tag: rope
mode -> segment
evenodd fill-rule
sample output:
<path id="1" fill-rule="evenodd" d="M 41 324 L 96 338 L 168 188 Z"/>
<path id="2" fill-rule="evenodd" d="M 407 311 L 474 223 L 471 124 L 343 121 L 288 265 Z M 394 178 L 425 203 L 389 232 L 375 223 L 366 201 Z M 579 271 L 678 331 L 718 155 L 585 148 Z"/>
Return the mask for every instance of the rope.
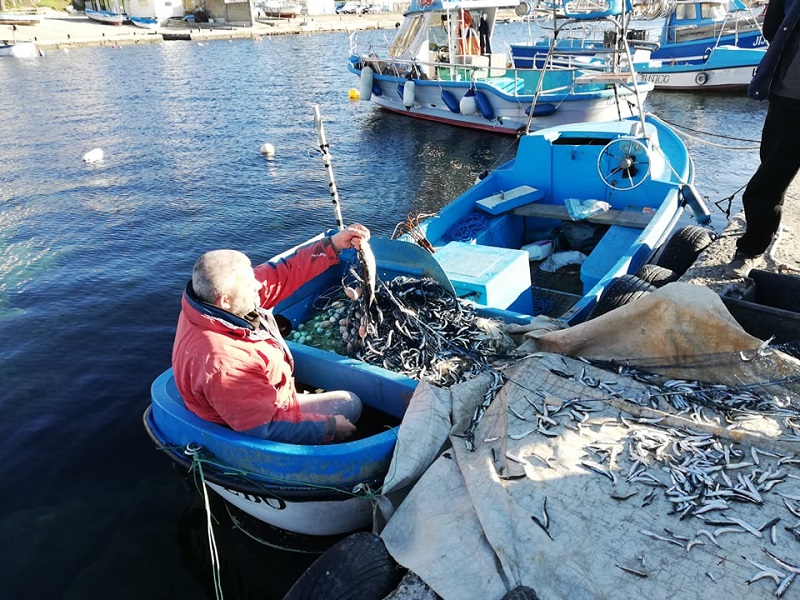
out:
<path id="1" fill-rule="evenodd" d="M 449 241 L 471 242 L 475 240 L 477 235 L 485 231 L 489 223 L 489 218 L 487 214 L 475 212 L 464 217 L 452 225 L 445 234 L 444 238 Z"/>
<path id="2" fill-rule="evenodd" d="M 215 596 L 218 600 L 222 600 L 223 598 L 220 569 L 220 563 L 212 523 L 212 516 L 208 492 L 203 471 L 202 462 L 198 454 L 201 448 L 187 446 L 185 452 L 192 457 L 192 465 L 190 470 L 196 469 L 200 476 L 200 480 L 202 488 L 207 521 L 207 529 L 209 545 L 209 549 L 212 572 L 212 579 L 214 584 Z"/>
<path id="3" fill-rule="evenodd" d="M 683 135 L 687 137 L 707 144 L 719 148 L 734 150 L 758 150 L 759 146 L 753 147 L 749 146 L 745 147 L 731 146 L 720 144 L 716 144 L 691 135 L 684 132 L 689 131 L 711 137 L 715 137 L 729 140 L 760 144 L 760 140 L 755 140 L 730 136 L 722 135 L 692 128 L 672 122 L 662 117 L 659 117 L 666 123 L 676 128 L 683 130 Z"/>

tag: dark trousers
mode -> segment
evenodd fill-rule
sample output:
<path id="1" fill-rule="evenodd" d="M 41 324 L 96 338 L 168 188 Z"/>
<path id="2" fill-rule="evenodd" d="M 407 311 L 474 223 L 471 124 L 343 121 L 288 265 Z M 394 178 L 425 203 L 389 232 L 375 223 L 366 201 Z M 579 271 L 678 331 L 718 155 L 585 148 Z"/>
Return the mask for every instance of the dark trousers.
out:
<path id="1" fill-rule="evenodd" d="M 745 234 L 737 241 L 737 250 L 747 256 L 756 256 L 765 252 L 779 229 L 785 193 L 800 169 L 800 151 L 797 146 L 800 135 L 800 101 L 770 95 L 768 111 L 763 128 L 760 149 L 761 164 L 749 182 L 743 195 L 743 206 L 747 225 Z"/>

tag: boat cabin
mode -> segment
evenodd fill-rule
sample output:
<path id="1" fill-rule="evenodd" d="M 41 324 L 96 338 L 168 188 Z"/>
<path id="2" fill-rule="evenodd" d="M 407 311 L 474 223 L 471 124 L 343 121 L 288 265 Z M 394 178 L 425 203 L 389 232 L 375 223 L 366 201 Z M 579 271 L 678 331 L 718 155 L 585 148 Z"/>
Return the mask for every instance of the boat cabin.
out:
<path id="1" fill-rule="evenodd" d="M 412 0 L 403 22 L 389 48 L 389 57 L 399 60 L 420 62 L 425 79 L 448 78 L 446 72 L 437 70 L 436 63 L 506 68 L 506 53 L 493 53 L 491 44 L 498 8 L 512 9 L 518 3 L 512 0 L 467 0 L 459 3 L 446 0 Z"/>
<path id="2" fill-rule="evenodd" d="M 763 20 L 763 16 L 757 16 L 753 13 L 738 0 L 679 0 L 670 14 L 662 32 L 661 44 L 673 44 L 707 38 L 718 38 L 722 36 L 735 35 L 760 30 L 760 24 Z M 766 46 L 763 36 L 759 36 L 760 43 L 756 42 L 753 47 Z"/>

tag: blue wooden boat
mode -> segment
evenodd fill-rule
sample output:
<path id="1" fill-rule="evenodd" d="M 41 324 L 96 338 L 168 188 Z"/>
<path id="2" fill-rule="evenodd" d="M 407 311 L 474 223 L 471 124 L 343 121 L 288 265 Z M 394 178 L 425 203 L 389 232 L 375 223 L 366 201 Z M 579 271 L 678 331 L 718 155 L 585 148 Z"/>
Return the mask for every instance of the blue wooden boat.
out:
<path id="1" fill-rule="evenodd" d="M 549 64 L 547 68 L 523 68 L 509 63 L 507 54 L 491 48 L 491 38 L 498 10 L 515 8 L 519 0 L 412 0 L 404 20 L 388 48 L 381 50 L 373 44 L 362 50 L 353 42 L 348 69 L 360 78 L 359 96 L 363 100 L 370 100 L 383 109 L 411 117 L 513 135 L 521 128 L 534 129 L 574 122 L 601 121 L 636 114 L 635 106 L 644 100 L 652 85 L 635 81 L 630 70 L 618 70 L 620 61 L 611 59 L 595 64 L 588 63 L 572 65 Z M 604 5 L 604 9 L 572 14 L 573 18 L 585 20 L 617 19 L 622 14 L 622 2 L 618 0 L 601 0 L 592 6 Z M 479 48 L 479 29 L 483 29 L 490 43 Z M 604 48 L 605 53 L 618 55 L 617 48 Z"/>
<path id="2" fill-rule="evenodd" d="M 667 125 L 653 115 L 610 122 L 573 124 L 531 132 L 521 137 L 516 157 L 494 171 L 421 224 L 408 240 L 424 238 L 436 249 L 434 255 L 452 282 L 457 293 L 481 306 L 526 314 L 546 314 L 573 325 L 588 318 L 605 288 L 623 275 L 635 273 L 667 239 L 686 206 L 691 207 L 698 222 L 708 223 L 709 214 L 693 185 L 694 167 L 684 143 Z M 567 249 L 561 256 L 575 262 L 573 274 L 542 270 L 547 255 L 554 247 Z M 558 254 L 547 257 L 553 267 L 559 267 Z"/>

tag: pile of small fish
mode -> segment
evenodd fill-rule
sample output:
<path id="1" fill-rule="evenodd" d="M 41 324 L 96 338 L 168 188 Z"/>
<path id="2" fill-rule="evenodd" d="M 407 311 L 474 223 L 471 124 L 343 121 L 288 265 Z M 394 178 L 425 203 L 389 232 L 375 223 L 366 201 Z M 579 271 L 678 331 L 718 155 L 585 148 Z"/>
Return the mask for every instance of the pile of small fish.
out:
<path id="1" fill-rule="evenodd" d="M 724 547 L 723 538 L 740 534 L 768 542 L 774 549 L 761 548 L 769 560 L 760 562 L 743 557 L 758 570 L 746 581 L 748 585 L 762 579 L 773 579 L 775 597 L 782 597 L 800 571 L 793 544 L 800 542 L 800 406 L 791 398 L 777 393 L 776 385 L 742 386 L 709 385 L 685 380 L 659 381 L 649 374 L 625 368 L 616 371 L 646 384 L 648 391 L 633 403 L 694 420 L 707 431 L 671 425 L 668 417 L 599 417 L 589 420 L 589 413 L 598 411 L 603 403 L 597 399 L 563 400 L 560 404 L 543 392 L 532 390 L 529 395 L 541 397 L 540 403 L 526 397 L 534 410 L 535 427 L 508 438 L 521 439 L 535 433 L 555 438 L 563 426 L 585 435 L 608 424 L 620 425 L 629 432 L 614 442 L 587 443 L 579 465 L 611 481 L 611 497 L 618 502 L 630 501 L 647 507 L 660 497 L 668 503 L 670 515 L 685 523 L 680 534 L 676 527 L 661 530 L 641 529 L 640 535 L 689 550 L 696 546 Z M 778 439 L 785 445 L 797 442 L 797 452 L 778 452 L 737 443 L 709 432 L 746 418 L 766 417 L 779 418 L 785 431 Z M 610 397 L 625 398 L 611 379 L 601 381 L 588 375 L 587 366 L 578 374 L 575 366 L 565 370 L 549 368 L 550 372 L 569 382 L 605 392 Z M 641 578 L 649 575 L 643 560 L 641 567 L 616 566 Z M 757 520 L 742 518 L 748 506 L 769 512 Z M 533 421 L 530 414 L 521 415 L 509 407 L 510 416 L 526 422 Z M 546 512 L 543 518 L 531 517 L 551 536 L 545 522 L 551 520 Z M 552 469 L 551 461 L 534 453 L 527 454 Z M 707 576 L 716 581 L 714 573 Z"/>

